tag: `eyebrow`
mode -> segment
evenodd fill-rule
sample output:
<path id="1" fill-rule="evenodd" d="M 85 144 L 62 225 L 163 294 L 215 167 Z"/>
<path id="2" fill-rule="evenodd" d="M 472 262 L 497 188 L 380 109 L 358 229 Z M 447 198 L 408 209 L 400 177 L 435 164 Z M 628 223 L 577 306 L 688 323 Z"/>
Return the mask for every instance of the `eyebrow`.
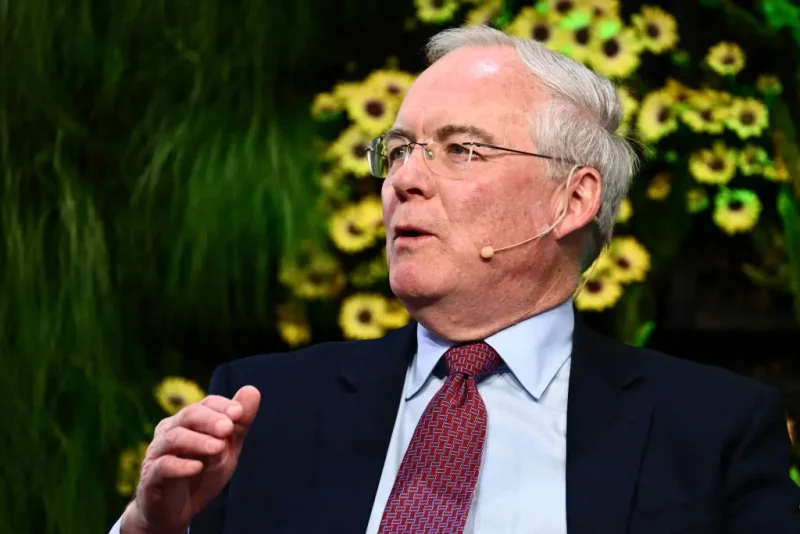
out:
<path id="1" fill-rule="evenodd" d="M 464 134 L 477 141 L 488 144 L 494 144 L 495 140 L 494 136 L 486 130 L 477 126 L 466 124 L 447 124 L 438 128 L 435 135 L 436 139 L 441 140 L 454 135 Z M 384 137 L 397 136 L 413 141 L 417 141 L 414 132 L 402 127 L 395 127 L 388 130 L 384 133 Z"/>

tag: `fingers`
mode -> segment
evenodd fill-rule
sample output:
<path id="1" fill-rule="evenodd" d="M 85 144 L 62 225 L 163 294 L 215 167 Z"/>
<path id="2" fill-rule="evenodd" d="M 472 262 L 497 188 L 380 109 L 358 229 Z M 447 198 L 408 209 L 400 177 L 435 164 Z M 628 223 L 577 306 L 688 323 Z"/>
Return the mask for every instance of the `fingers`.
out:
<path id="1" fill-rule="evenodd" d="M 178 425 L 165 432 L 152 442 L 147 453 L 152 457 L 171 455 L 182 457 L 198 457 L 215 455 L 223 451 L 226 445 L 225 440 L 216 438 Z"/>
<path id="2" fill-rule="evenodd" d="M 233 401 L 238 403 L 242 408 L 242 414 L 237 418 L 233 418 L 233 421 L 242 429 L 246 430 L 254 420 L 259 407 L 261 398 L 260 393 L 254 386 L 244 386 L 238 390 L 233 399 Z"/>
<path id="3" fill-rule="evenodd" d="M 176 426 L 182 427 L 219 438 L 226 438 L 233 432 L 233 422 L 230 417 L 203 404 L 195 404 L 186 407 L 176 415 Z"/>
<path id="4" fill-rule="evenodd" d="M 151 468 L 150 479 L 154 484 L 158 484 L 163 481 L 169 479 L 188 477 L 199 474 L 203 468 L 203 462 L 198 460 L 181 458 L 170 455 L 166 455 L 158 458 L 154 461 Z"/>

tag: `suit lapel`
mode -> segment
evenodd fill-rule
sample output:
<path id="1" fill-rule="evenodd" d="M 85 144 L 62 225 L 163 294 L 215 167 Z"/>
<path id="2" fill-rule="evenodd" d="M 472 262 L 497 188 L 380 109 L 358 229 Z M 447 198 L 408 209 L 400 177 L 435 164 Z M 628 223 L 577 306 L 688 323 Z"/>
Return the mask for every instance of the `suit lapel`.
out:
<path id="1" fill-rule="evenodd" d="M 597 534 L 626 532 L 641 461 L 650 424 L 652 405 L 640 383 L 642 378 L 631 351 L 592 332 L 576 317 L 569 390 L 567 432 L 567 521 L 569 534 Z"/>
<path id="2" fill-rule="evenodd" d="M 369 519 L 399 406 L 408 365 L 416 350 L 416 322 L 391 333 L 379 340 L 349 344 L 349 351 L 340 357 L 331 381 L 319 396 L 317 449 L 315 471 L 315 504 L 311 509 L 322 511 L 314 521 L 319 525 L 315 531 L 337 533 L 365 532 Z"/>

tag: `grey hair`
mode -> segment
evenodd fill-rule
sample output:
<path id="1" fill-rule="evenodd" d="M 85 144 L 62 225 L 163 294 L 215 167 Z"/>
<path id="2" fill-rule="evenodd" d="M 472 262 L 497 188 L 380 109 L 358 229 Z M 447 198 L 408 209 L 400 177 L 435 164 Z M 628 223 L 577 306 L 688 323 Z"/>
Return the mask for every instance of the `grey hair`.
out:
<path id="1" fill-rule="evenodd" d="M 533 139 L 539 152 L 567 161 L 549 160 L 548 172 L 552 179 L 565 179 L 574 162 L 594 168 L 600 173 L 602 181 L 601 204 L 589 242 L 581 260 L 582 268 L 588 267 L 600 253 L 604 244 L 611 241 L 616 215 L 622 201 L 627 194 L 638 167 L 638 157 L 629 141 L 615 133 L 622 119 L 621 104 L 614 85 L 611 81 L 567 57 L 552 51 L 534 40 L 514 37 L 487 26 L 475 26 L 447 29 L 431 38 L 425 49 L 429 63 L 433 63 L 448 53 L 465 46 L 506 46 L 514 48 L 520 59 L 550 96 L 551 100 L 541 117 L 531 118 Z"/>

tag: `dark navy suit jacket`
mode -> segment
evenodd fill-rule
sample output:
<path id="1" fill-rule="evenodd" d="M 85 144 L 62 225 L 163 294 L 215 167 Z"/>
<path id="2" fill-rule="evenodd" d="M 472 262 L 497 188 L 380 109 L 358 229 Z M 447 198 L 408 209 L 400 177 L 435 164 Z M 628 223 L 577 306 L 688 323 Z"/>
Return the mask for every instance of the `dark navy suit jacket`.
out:
<path id="1" fill-rule="evenodd" d="M 782 403 L 776 390 L 726 371 L 619 344 L 596 333 L 576 321 L 568 401 L 566 491 L 568 534 L 800 534 L 800 490 L 788 477 L 790 446 Z M 210 392 L 230 397 L 243 385 L 255 385 L 263 395 L 259 411 L 250 430 L 234 476 L 225 491 L 194 519 L 190 534 L 337 533 L 365 533 L 401 397 L 406 371 L 416 349 L 415 323 L 375 340 L 321 344 L 288 354 L 256 356 L 220 366 L 213 375 Z"/>

